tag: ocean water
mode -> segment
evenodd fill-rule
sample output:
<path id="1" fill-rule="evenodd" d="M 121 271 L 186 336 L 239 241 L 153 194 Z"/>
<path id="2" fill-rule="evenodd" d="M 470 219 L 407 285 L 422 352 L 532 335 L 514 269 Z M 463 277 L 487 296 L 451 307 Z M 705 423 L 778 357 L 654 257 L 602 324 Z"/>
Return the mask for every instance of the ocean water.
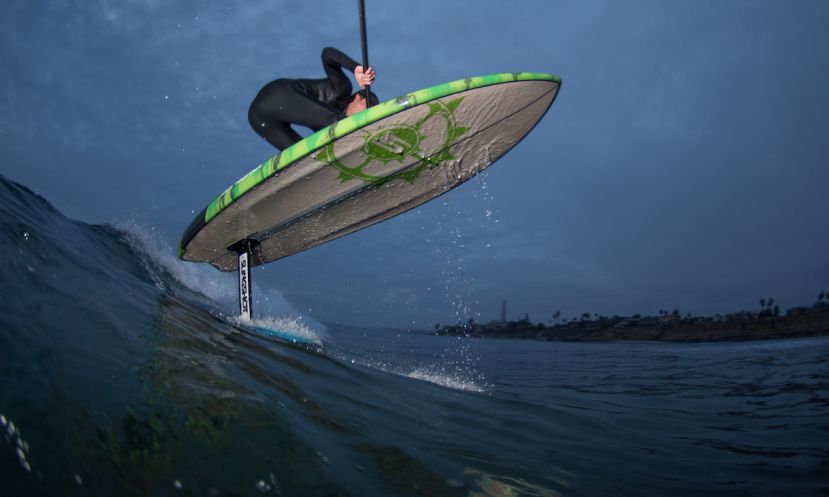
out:
<path id="1" fill-rule="evenodd" d="M 302 348 L 258 334 L 231 315 L 234 288 L 214 270 L 180 262 L 144 228 L 89 225 L 67 218 L 26 188 L 0 177 L 0 238 L 3 291 L 0 301 L 0 495 L 375 496 L 555 496 L 644 495 L 764 496 L 829 494 L 829 338 L 743 343 L 689 344 L 582 344 L 433 337 L 427 334 L 316 325 L 277 315 L 263 316 L 264 324 L 290 327 L 318 341 L 320 348 Z"/>

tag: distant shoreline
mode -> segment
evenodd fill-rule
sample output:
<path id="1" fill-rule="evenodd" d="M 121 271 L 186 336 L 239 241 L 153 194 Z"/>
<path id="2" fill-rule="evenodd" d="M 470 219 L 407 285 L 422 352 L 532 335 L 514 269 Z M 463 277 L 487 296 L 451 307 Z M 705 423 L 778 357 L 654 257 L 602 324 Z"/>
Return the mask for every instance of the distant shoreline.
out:
<path id="1" fill-rule="evenodd" d="M 481 324 L 472 321 L 452 326 L 437 327 L 434 334 L 442 336 L 463 336 L 485 338 L 524 339 L 548 341 L 588 342 L 656 341 L 671 342 L 706 342 L 762 340 L 809 337 L 829 335 L 829 303 L 820 302 L 810 307 L 791 308 L 784 317 L 764 311 L 758 313 L 744 312 L 724 316 L 710 317 L 682 317 L 672 314 L 657 316 L 622 316 L 585 318 L 567 323 L 551 325 L 531 324 L 528 319 L 517 321 L 500 321 Z"/>

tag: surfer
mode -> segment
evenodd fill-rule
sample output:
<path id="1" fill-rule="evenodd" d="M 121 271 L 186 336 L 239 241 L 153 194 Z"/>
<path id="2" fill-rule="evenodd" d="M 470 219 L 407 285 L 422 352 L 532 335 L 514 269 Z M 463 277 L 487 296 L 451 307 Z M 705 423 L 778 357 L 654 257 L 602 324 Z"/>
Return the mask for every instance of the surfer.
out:
<path id="1" fill-rule="evenodd" d="M 362 66 L 341 51 L 327 46 L 322 52 L 322 62 L 327 77 L 319 79 L 277 79 L 264 86 L 257 94 L 250 106 L 248 115 L 249 123 L 257 133 L 280 151 L 303 139 L 290 125 L 292 124 L 302 125 L 316 131 L 332 124 L 338 120 L 366 109 L 365 87 L 372 84 L 376 76 L 374 69 L 370 67 L 365 72 Z M 352 94 L 352 85 L 342 68 L 347 69 L 353 73 L 358 84 L 362 90 Z M 376 95 L 368 91 L 372 106 L 378 102 Z"/>

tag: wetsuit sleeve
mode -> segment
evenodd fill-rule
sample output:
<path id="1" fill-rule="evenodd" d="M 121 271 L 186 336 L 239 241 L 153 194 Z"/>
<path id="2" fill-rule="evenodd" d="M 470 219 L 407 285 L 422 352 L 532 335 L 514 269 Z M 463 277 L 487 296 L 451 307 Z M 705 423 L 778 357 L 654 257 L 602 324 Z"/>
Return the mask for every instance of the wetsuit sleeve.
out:
<path id="1" fill-rule="evenodd" d="M 323 48 L 322 57 L 323 64 L 327 75 L 331 78 L 331 71 L 339 72 L 341 68 L 345 68 L 352 72 L 360 64 L 336 48 L 330 47 Z"/>
<path id="2" fill-rule="evenodd" d="M 322 52 L 322 60 L 325 72 L 326 72 L 329 91 L 320 91 L 321 101 L 326 104 L 339 109 L 339 113 L 332 121 L 339 120 L 345 117 L 346 105 L 352 91 L 352 85 L 348 76 L 343 72 L 343 68 L 352 72 L 359 64 L 354 60 L 336 48 L 330 47 L 325 47 Z"/>

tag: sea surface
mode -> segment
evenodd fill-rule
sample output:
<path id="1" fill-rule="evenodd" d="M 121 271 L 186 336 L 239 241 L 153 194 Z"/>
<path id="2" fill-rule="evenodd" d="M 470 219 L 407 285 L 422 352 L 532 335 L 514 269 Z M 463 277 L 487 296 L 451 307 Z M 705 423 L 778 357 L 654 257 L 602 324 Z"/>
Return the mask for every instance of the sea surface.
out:
<path id="1" fill-rule="evenodd" d="M 170 249 L 137 226 L 90 225 L 67 218 L 26 188 L 0 177 L 0 238 L 2 290 L 0 301 L 0 496 L 262 496 L 734 496 L 829 495 L 829 338 L 708 344 L 581 344 L 437 337 L 422 333 L 317 325 L 273 314 L 254 324 L 288 327 L 321 345 L 303 348 L 267 337 L 231 316 L 232 300 L 212 269 L 176 261 Z"/>

